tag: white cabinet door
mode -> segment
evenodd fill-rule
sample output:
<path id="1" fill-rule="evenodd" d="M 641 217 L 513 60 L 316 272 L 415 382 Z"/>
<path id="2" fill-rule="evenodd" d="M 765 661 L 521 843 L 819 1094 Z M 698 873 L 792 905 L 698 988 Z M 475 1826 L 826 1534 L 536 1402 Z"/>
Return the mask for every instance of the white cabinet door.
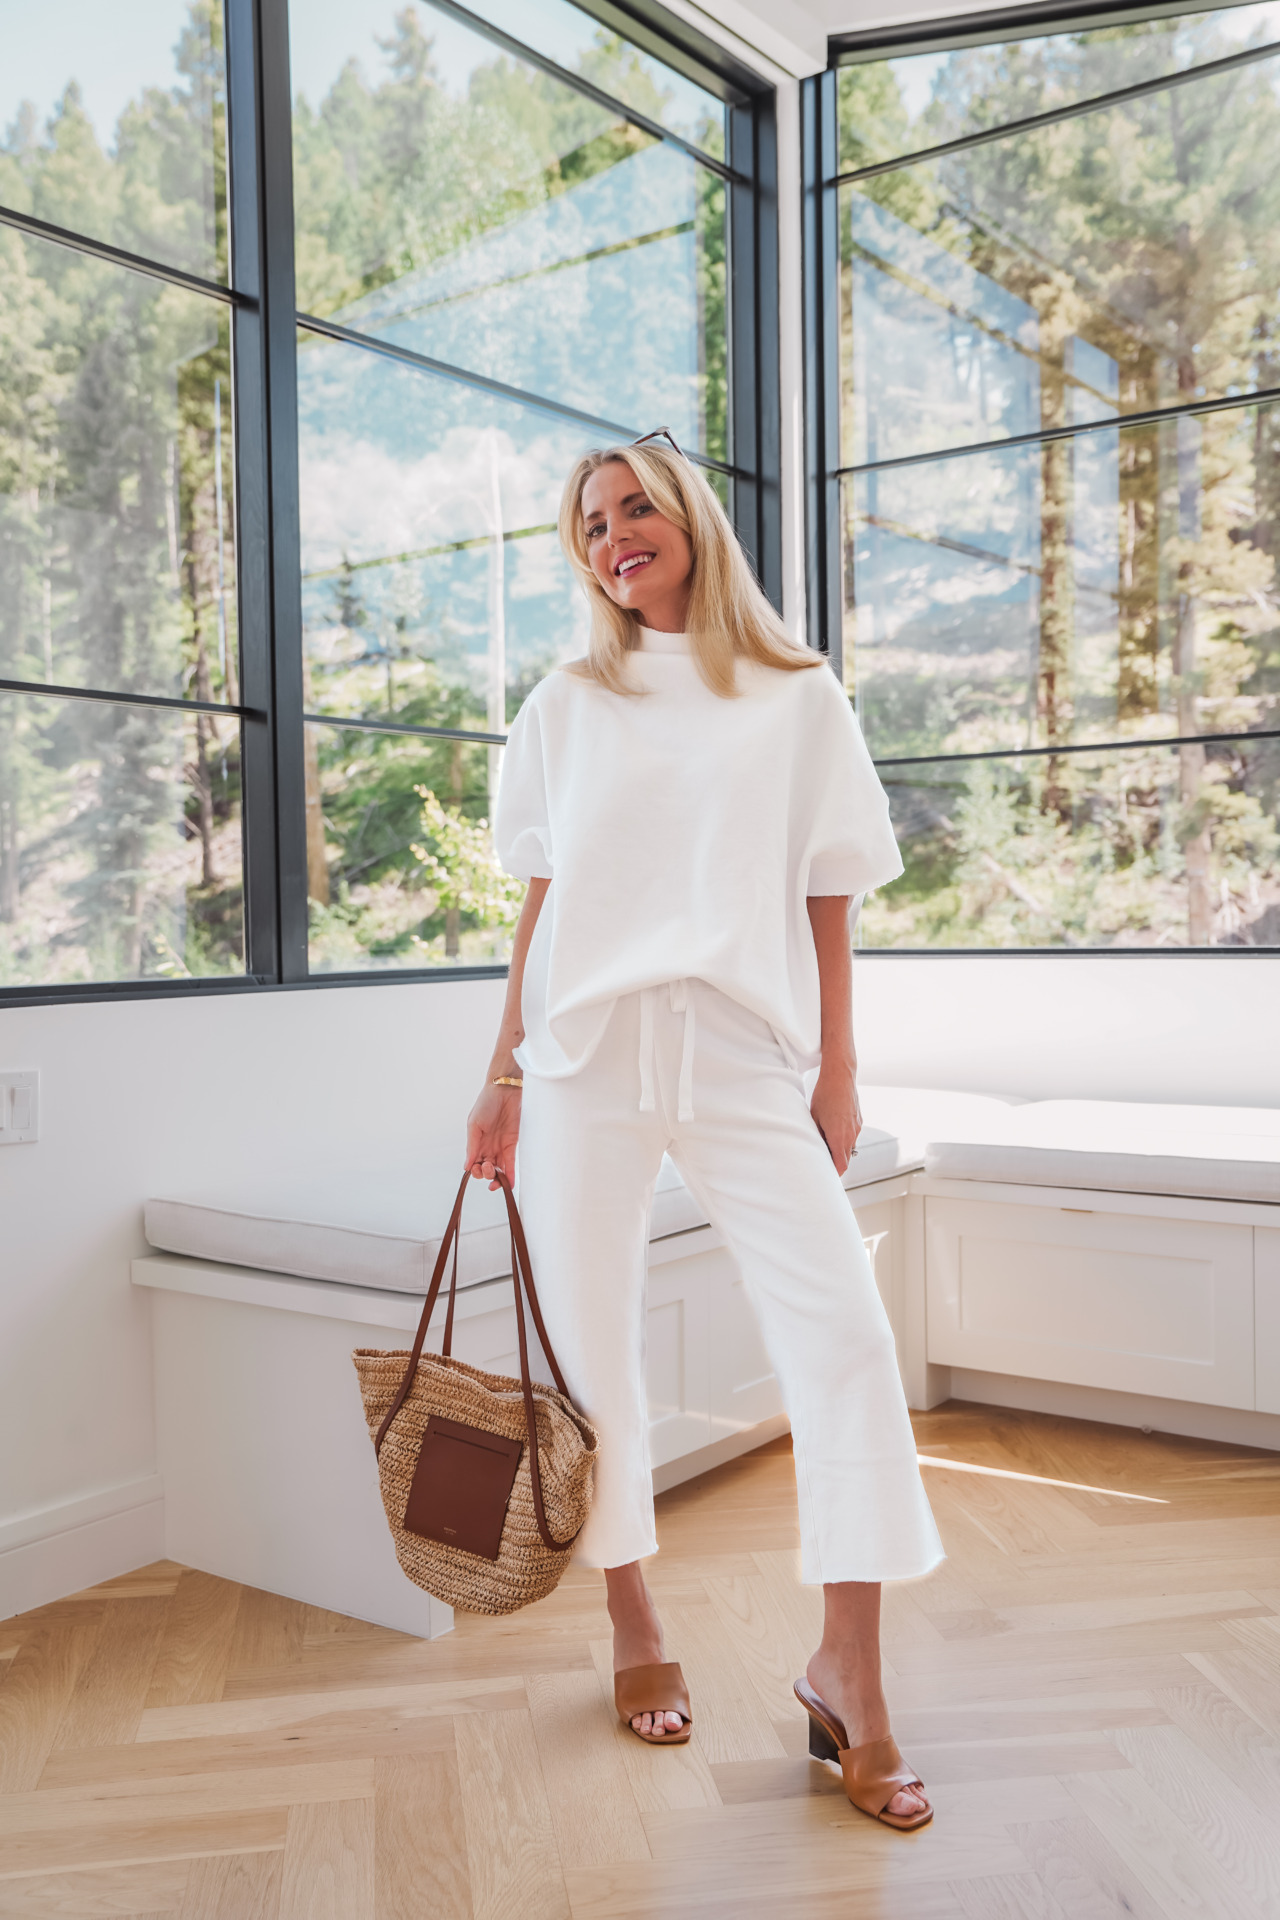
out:
<path id="1" fill-rule="evenodd" d="M 934 1198 L 926 1199 L 928 1357 L 930 1362 L 1249 1409 L 1254 1403 L 1252 1230 L 1245 1226 L 1087 1211 L 1081 1209 Z"/>
<path id="2" fill-rule="evenodd" d="M 781 1391 L 743 1280 L 728 1253 L 721 1255 L 709 1288 L 710 1403 L 714 1439 L 736 1435 L 784 1411 Z"/>
<path id="3" fill-rule="evenodd" d="M 856 1193 L 849 1197 L 855 1202 L 855 1215 L 870 1262 L 878 1290 L 894 1331 L 896 1340 L 900 1340 L 900 1246 L 904 1222 L 904 1204 L 901 1198 L 858 1206 Z"/>
<path id="4" fill-rule="evenodd" d="M 1280 1414 L 1280 1229 L 1257 1228 L 1255 1232 L 1255 1328 L 1256 1350 L 1256 1406 L 1262 1411 Z"/>
<path id="5" fill-rule="evenodd" d="M 717 1259 L 715 1252 L 669 1262 L 648 1272 L 646 1344 L 646 1369 L 652 1465 L 660 1466 L 707 1445 L 712 1437 L 709 1405 L 707 1265 Z"/>

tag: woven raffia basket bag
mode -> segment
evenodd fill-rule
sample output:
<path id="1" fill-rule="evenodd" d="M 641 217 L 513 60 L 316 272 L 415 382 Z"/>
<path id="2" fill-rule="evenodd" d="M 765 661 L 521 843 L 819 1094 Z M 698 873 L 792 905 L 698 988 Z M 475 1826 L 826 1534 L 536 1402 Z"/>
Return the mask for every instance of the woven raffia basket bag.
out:
<path id="1" fill-rule="evenodd" d="M 441 1245 L 412 1351 L 357 1349 L 353 1355 L 369 1429 L 374 1441 L 382 1497 L 400 1567 L 415 1584 L 453 1607 L 494 1615 L 508 1614 L 549 1594 L 559 1582 L 591 1504 L 597 1435 L 570 1400 L 541 1319 L 524 1232 L 507 1177 L 499 1172 L 509 1217 L 521 1371 L 520 1378 L 485 1372 L 451 1356 L 461 1211 L 470 1176 L 465 1174 Z M 448 1308 L 440 1355 L 421 1352 L 451 1249 L 453 1255 Z M 555 1388 L 530 1381 L 523 1292 L 556 1383 Z"/>

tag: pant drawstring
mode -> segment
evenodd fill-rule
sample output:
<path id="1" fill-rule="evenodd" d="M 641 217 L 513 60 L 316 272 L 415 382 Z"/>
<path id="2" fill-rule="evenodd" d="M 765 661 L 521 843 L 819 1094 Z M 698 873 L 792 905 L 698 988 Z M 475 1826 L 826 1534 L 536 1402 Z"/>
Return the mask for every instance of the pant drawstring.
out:
<path id="1" fill-rule="evenodd" d="M 654 999 L 656 988 L 642 989 L 640 1000 L 640 1034 L 639 1055 L 640 1090 L 639 1112 L 654 1112 Z"/>
<path id="2" fill-rule="evenodd" d="M 694 1121 L 693 1094 L 693 1069 L 696 1030 L 694 1001 L 688 980 L 678 979 L 668 983 L 671 1011 L 685 1015 L 678 1092 L 678 1121 L 684 1123 Z M 640 1035 L 639 1044 L 640 1112 L 655 1111 L 654 1078 L 655 1041 L 654 1020 L 656 988 L 646 988 L 640 993 Z"/>
<path id="3" fill-rule="evenodd" d="M 693 1100 L 693 1071 L 695 1032 L 695 1013 L 694 1000 L 687 980 L 681 979 L 670 982 L 670 999 L 673 1012 L 684 1012 L 684 1028 L 678 1094 L 678 1121 L 691 1123 L 694 1119 Z"/>

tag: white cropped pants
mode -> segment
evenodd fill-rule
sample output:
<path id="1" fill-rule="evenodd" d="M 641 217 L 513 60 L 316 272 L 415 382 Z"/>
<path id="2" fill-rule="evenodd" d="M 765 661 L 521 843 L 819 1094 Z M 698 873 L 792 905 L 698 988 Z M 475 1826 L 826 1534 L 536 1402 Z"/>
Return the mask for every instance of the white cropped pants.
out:
<path id="1" fill-rule="evenodd" d="M 802 1079 L 767 1023 L 702 981 L 674 981 L 620 998 L 593 1059 L 573 1078 L 549 1079 L 526 1074 L 518 1155 L 519 1197 L 547 1328 L 573 1399 L 600 1433 L 595 1498 L 576 1554 L 582 1564 L 612 1568 L 656 1551 L 645 1379 L 645 1288 L 650 1203 L 664 1150 L 725 1240 L 739 1266 L 777 1374 L 792 1428 L 805 1582 L 876 1581 L 923 1575 L 944 1556 L 922 1485 L 890 1328 L 851 1207 L 809 1110 Z"/>

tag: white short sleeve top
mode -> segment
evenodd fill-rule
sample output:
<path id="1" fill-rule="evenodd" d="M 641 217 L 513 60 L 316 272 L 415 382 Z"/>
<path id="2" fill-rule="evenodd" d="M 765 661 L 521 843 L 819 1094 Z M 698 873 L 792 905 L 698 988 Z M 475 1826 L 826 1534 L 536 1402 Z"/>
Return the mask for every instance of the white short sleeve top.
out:
<path id="1" fill-rule="evenodd" d="M 809 895 L 861 895 L 903 871 L 886 800 L 847 697 L 827 666 L 789 672 L 738 662 L 738 698 L 718 697 L 700 678 L 686 636 L 645 632 L 628 665 L 639 694 L 617 695 L 574 673 L 556 671 L 535 688 L 512 726 L 504 756 L 494 824 L 498 857 L 514 876 L 552 878 L 526 964 L 523 1003 L 526 1037 L 516 1056 L 525 1071 L 550 1077 L 570 1076 L 590 1060 L 618 996 L 677 978 L 702 978 L 766 1020 L 803 1067 L 817 1063 L 820 1039 L 819 977 L 806 900 Z"/>

